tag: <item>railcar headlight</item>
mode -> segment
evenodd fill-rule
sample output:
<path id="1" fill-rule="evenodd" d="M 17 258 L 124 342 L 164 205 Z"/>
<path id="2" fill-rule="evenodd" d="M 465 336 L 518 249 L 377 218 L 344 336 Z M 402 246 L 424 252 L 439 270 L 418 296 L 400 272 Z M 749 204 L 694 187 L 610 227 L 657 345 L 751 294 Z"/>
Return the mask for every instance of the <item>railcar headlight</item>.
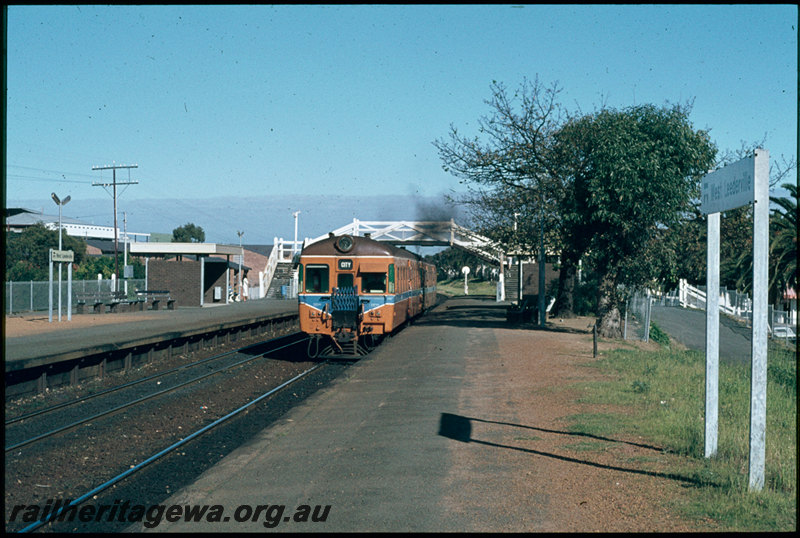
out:
<path id="1" fill-rule="evenodd" d="M 344 253 L 348 252 L 352 249 L 354 245 L 354 241 L 352 237 L 348 235 L 343 235 L 337 239 L 335 244 L 338 250 Z"/>

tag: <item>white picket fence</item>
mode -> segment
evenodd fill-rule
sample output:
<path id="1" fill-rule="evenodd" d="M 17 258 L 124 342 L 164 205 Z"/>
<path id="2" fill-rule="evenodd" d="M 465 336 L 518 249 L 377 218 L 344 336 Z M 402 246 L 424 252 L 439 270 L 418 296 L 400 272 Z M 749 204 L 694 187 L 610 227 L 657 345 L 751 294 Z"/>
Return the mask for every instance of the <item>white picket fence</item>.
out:
<path id="1" fill-rule="evenodd" d="M 722 287 L 720 291 L 719 308 L 721 312 L 748 323 L 752 323 L 752 301 L 748 295 Z M 702 310 L 706 309 L 706 291 L 701 287 L 694 287 L 682 278 L 679 282 L 679 288 L 663 298 L 663 304 L 667 306 L 677 306 Z M 789 312 L 775 309 L 771 304 L 768 311 L 768 324 L 769 332 L 772 333 L 775 326 L 781 327 L 790 326 L 793 322 Z"/>

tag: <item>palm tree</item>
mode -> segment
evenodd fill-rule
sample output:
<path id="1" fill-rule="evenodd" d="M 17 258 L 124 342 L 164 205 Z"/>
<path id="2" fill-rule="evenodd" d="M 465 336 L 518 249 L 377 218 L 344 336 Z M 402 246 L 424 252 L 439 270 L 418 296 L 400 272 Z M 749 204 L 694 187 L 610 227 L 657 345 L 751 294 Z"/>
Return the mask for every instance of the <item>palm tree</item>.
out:
<path id="1" fill-rule="evenodd" d="M 797 288 L 797 204 L 798 190 L 795 184 L 785 183 L 781 186 L 788 191 L 791 196 L 784 198 L 770 197 L 770 200 L 778 206 L 771 211 L 770 224 L 769 273 L 769 304 L 778 304 L 787 288 Z M 748 293 L 752 290 L 752 281 L 753 261 L 752 248 L 748 248 L 742 251 L 737 261 L 739 269 L 739 276 L 736 283 L 736 288 Z"/>
<path id="2" fill-rule="evenodd" d="M 783 291 L 788 287 L 797 289 L 797 230 L 798 190 L 796 184 L 786 183 L 781 186 L 789 192 L 790 197 L 784 198 L 771 197 L 771 201 L 779 206 L 773 212 L 773 218 L 771 219 L 772 237 L 770 244 L 770 257 L 774 272 L 770 284 L 775 286 L 778 293 L 777 299 L 781 298 Z"/>

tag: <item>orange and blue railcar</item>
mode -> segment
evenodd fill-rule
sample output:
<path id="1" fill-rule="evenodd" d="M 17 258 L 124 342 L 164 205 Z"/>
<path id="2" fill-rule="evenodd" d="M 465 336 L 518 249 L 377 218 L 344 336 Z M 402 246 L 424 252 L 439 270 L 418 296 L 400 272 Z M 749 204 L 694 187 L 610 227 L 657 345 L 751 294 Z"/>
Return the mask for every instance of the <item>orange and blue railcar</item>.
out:
<path id="1" fill-rule="evenodd" d="M 366 354 L 385 336 L 434 305 L 436 300 L 436 267 L 406 250 L 366 237 L 332 234 L 327 238 L 305 246 L 300 254 L 298 291 L 300 330 L 310 336 L 308 352 L 310 357 L 325 356 L 356 356 Z"/>

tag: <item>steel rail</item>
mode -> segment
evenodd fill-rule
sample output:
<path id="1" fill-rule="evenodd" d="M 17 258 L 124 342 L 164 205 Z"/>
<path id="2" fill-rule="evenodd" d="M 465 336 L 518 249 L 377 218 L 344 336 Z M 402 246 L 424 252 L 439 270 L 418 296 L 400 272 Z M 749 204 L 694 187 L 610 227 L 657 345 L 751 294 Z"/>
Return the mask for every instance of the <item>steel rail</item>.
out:
<path id="1" fill-rule="evenodd" d="M 20 533 L 30 532 L 58 517 L 64 510 L 82 503 L 89 498 L 115 484 L 173 450 L 181 446 L 248 408 L 314 371 L 328 362 L 326 361 L 312 367 L 255 399 L 198 430 L 181 440 L 176 442 L 131 468 L 100 485 L 76 499 L 41 521 L 36 522 L 20 530 Z"/>
<path id="2" fill-rule="evenodd" d="M 279 339 L 296 335 L 300 332 L 282 336 L 262 342 L 245 346 L 241 348 L 203 359 L 167 370 L 136 380 L 100 391 L 80 398 L 11 418 L 5 422 L 6 426 L 14 423 L 73 405 L 81 403 L 96 397 L 114 392 L 147 381 L 185 369 L 200 365 L 213 360 L 217 360 L 253 347 L 260 346 Z"/>
<path id="3" fill-rule="evenodd" d="M 13 450 L 33 443 L 73 428 L 79 425 L 116 412 L 126 408 L 173 391 L 206 378 L 223 372 L 251 361 L 261 358 L 265 354 L 260 354 L 237 362 L 215 371 L 207 373 L 169 388 L 153 393 L 120 405 L 89 417 L 84 418 L 61 427 L 17 443 L 13 445 L 5 447 L 5 453 Z M 298 344 L 303 343 L 303 339 L 271 350 L 270 352 L 277 351 Z"/>

